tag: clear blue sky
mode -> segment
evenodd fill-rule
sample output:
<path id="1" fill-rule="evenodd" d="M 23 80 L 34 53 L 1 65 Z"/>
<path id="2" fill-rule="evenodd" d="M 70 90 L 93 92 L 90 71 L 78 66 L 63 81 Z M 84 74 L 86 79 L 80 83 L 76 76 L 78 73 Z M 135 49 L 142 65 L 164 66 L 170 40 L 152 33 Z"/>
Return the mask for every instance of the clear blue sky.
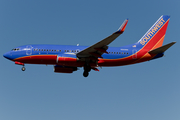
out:
<path id="1" fill-rule="evenodd" d="M 0 120 L 179 120 L 180 118 L 180 59 L 179 50 L 180 4 L 180 0 L 153 0 L 149 1 L 141 0 L 90 0 L 88 1 L 82 0 L 2 0 L 0 2 L 0 62 Z M 117 30 L 123 21 L 129 17 L 129 22 L 125 31 L 122 35 L 109 45 L 115 47 L 131 44 L 137 42 L 162 14 L 171 16 L 164 43 L 165 44 L 175 41 L 178 42 L 165 53 L 165 57 L 155 60 L 143 63 L 128 66 L 103 68 L 98 72 L 92 71 L 87 79 L 82 76 L 83 68 L 72 74 L 58 74 L 53 72 L 53 66 L 37 65 L 26 65 L 26 71 L 22 73 L 21 67 L 2 57 L 4 53 L 17 46 L 29 44 L 53 44 L 74 45 L 78 44 L 83 45 L 91 45 L 103 39 Z"/>

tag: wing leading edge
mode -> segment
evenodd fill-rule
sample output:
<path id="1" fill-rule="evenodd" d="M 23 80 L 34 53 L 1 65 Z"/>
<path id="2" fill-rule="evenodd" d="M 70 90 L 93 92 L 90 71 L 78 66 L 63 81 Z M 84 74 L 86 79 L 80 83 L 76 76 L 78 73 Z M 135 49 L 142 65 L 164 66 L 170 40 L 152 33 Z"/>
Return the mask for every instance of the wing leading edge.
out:
<path id="1" fill-rule="evenodd" d="M 95 44 L 83 50 L 77 54 L 77 57 L 80 58 L 94 57 L 96 60 L 99 56 L 100 58 L 103 53 L 107 53 L 106 51 L 108 48 L 107 44 L 108 45 L 113 41 L 121 34 L 123 33 L 125 29 L 128 22 L 128 19 L 126 19 L 117 31 L 111 35 Z"/>

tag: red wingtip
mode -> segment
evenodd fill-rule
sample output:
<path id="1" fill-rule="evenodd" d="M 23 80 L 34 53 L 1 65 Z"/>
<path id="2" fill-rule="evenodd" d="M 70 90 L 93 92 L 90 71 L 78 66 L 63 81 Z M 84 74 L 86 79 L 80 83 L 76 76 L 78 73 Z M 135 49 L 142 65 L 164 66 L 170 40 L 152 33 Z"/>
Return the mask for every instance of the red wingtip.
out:
<path id="1" fill-rule="evenodd" d="M 128 19 L 126 19 L 120 27 L 117 32 L 114 33 L 122 34 L 124 32 L 128 22 Z"/>

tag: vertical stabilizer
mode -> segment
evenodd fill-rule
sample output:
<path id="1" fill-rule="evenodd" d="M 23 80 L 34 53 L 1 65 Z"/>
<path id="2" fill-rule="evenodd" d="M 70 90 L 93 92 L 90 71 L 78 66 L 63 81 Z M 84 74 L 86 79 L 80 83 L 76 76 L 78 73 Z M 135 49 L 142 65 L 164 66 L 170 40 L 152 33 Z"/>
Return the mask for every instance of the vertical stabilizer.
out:
<path id="1" fill-rule="evenodd" d="M 169 22 L 170 16 L 166 15 L 162 15 L 155 23 L 145 34 L 138 42 L 139 43 L 137 43 L 139 47 L 149 50 L 152 50 L 162 46 L 164 39 L 167 28 Z"/>

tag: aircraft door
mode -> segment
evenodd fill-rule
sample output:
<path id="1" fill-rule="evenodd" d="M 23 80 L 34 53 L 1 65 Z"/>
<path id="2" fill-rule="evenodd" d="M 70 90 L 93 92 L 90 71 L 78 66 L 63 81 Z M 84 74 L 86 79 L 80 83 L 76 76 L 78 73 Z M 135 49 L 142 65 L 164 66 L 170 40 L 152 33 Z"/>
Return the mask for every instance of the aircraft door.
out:
<path id="1" fill-rule="evenodd" d="M 26 47 L 26 55 L 31 55 L 32 53 L 32 47 L 33 46 L 29 45 L 27 46 Z"/>
<path id="2" fill-rule="evenodd" d="M 138 50 L 134 49 L 132 51 L 133 54 L 132 59 L 137 59 L 137 51 Z"/>

